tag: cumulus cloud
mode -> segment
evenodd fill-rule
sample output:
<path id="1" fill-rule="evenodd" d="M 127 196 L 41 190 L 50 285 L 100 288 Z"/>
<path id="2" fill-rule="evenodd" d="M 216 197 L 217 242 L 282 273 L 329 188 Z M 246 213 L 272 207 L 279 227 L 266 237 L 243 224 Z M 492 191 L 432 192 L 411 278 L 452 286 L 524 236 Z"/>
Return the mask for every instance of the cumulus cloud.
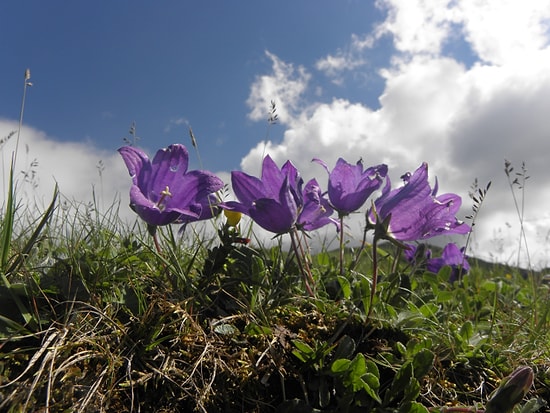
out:
<path id="1" fill-rule="evenodd" d="M 293 121 L 297 110 L 302 102 L 302 95 L 306 89 L 311 76 L 302 66 L 295 67 L 293 64 L 284 62 L 275 55 L 267 51 L 265 53 L 272 63 L 272 74 L 259 76 L 255 80 L 251 88 L 251 92 L 246 102 L 250 109 L 249 115 L 250 119 L 257 121 L 264 121 L 268 118 L 267 110 L 273 100 L 276 103 L 278 116 L 280 121 L 287 124 Z"/>
<path id="2" fill-rule="evenodd" d="M 550 1 L 531 1 L 518 3 L 513 1 L 407 1 L 387 0 L 376 3 L 387 12 L 387 18 L 370 33 L 360 36 L 364 39 L 392 36 L 395 48 L 390 66 L 378 68 L 384 82 L 384 91 L 379 97 L 380 107 L 374 110 L 362 103 L 336 98 L 329 102 L 300 102 L 294 98 L 293 115 L 295 121 L 287 125 L 282 143 L 260 142 L 241 162 L 244 171 L 257 171 L 263 153 L 268 153 L 280 164 L 290 158 L 308 179 L 314 175 L 322 182 L 326 176 L 310 159 L 317 156 L 333 166 L 339 156 L 355 163 L 360 157 L 369 165 L 385 162 L 389 165 L 392 182 L 398 183 L 400 174 L 413 170 L 423 161 L 429 162 L 431 179 L 438 177 L 441 192 L 457 192 L 464 198 L 463 216 L 470 213 L 471 201 L 467 195 L 475 178 L 482 187 L 489 181 L 493 182 L 479 216 L 472 245 L 473 255 L 515 264 L 519 245 L 520 218 L 524 224 L 532 264 L 546 267 L 550 235 L 550 214 L 543 206 L 550 204 L 550 184 L 546 159 L 550 149 L 547 115 L 550 104 L 550 58 L 548 21 Z M 468 44 L 478 60 L 470 64 L 445 54 L 445 45 L 458 39 Z M 510 185 L 504 172 L 504 159 L 510 160 L 519 171 L 524 160 L 529 176 L 523 191 L 518 185 Z M 318 60 L 316 68 L 334 74 L 346 65 L 347 55 L 339 50 L 333 55 Z M 279 78 L 280 68 L 293 68 L 292 64 L 270 55 L 275 64 L 266 79 Z M 356 216 L 348 229 L 359 239 L 362 217 Z M 525 207 L 517 214 L 513 194 L 519 199 L 525 195 Z M 520 257 L 522 265 L 528 264 L 524 241 Z M 309 78 L 308 68 L 301 68 L 302 79 Z M 270 101 L 269 89 L 264 86 L 264 100 Z M 363 49 L 366 54 L 375 44 Z M 359 71 L 364 68 L 358 64 L 354 70 Z M 356 55 L 355 61 L 367 58 Z M 253 86 L 251 96 L 257 93 Z"/>
<path id="3" fill-rule="evenodd" d="M 57 141 L 35 128 L 24 126 L 21 131 L 17 157 L 14 172 L 14 179 L 17 186 L 16 195 L 24 207 L 41 209 L 48 205 L 51 200 L 56 183 L 63 199 L 69 204 L 85 204 L 93 201 L 94 194 L 100 206 L 110 207 L 113 203 L 120 201 L 123 205 L 120 212 L 127 217 L 132 217 L 125 207 L 128 203 L 129 177 L 124 165 L 117 153 L 110 153 L 97 149 L 92 143 L 64 142 Z M 4 205 L 12 156 L 16 148 L 16 136 L 14 135 L 1 147 L 2 165 L 2 190 L 0 194 L 0 205 Z M 18 128 L 18 123 L 12 120 L 2 119 L 0 123 L 0 137 L 4 138 Z"/>
<path id="4" fill-rule="evenodd" d="M 535 53 L 548 46 L 549 38 L 550 0 L 531 0 L 523 2 L 512 0 L 486 0 L 484 1 L 460 1 L 456 8 L 467 40 L 480 58 L 486 62 L 500 65 L 514 61 L 530 54 Z"/>
<path id="5" fill-rule="evenodd" d="M 550 6 L 550 0 L 530 0 L 522 2 L 511 0 L 416 0 L 409 1 L 395 0 L 379 0 L 376 5 L 387 12 L 387 17 L 375 30 L 377 38 L 388 34 L 393 37 L 395 46 L 398 51 L 413 54 L 425 53 L 437 55 L 441 52 L 445 43 L 451 41 L 454 36 L 463 36 L 482 62 L 501 64 L 515 60 L 519 57 L 538 51 L 548 45 Z"/>
<path id="6" fill-rule="evenodd" d="M 454 0 L 414 0 L 410 1 L 396 0 L 379 0 L 376 5 L 387 12 L 387 19 L 377 27 L 375 32 L 377 37 L 388 35 L 393 36 L 395 48 L 399 51 L 415 54 L 421 53 L 438 54 L 448 37 L 453 24 L 459 21 L 458 10 L 453 6 Z"/>

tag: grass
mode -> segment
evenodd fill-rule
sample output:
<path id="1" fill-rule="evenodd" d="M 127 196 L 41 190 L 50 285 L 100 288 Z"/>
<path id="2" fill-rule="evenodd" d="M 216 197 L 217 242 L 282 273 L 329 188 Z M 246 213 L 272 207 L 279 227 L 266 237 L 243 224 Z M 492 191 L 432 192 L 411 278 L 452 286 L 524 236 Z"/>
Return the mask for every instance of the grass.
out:
<path id="1" fill-rule="evenodd" d="M 130 227 L 119 221 L 116 203 L 106 213 L 94 208 L 73 205 L 66 209 L 48 210 L 39 220 L 25 221 L 25 210 L 14 210 L 14 221 L 28 224 L 14 227 L 3 267 L 5 282 L 0 291 L 0 410 L 11 412 L 42 411 L 99 411 L 308 412 L 327 411 L 425 412 L 464 408 L 480 412 L 500 380 L 521 364 L 533 367 L 536 381 L 528 396 L 541 412 L 543 400 L 550 400 L 549 287 L 541 273 L 529 272 L 526 276 L 518 269 L 472 260 L 472 270 L 459 283 L 448 284 L 449 268 L 433 275 L 397 259 L 394 245 L 384 244 L 379 247 L 378 286 L 371 305 L 371 253 L 367 248 L 353 269 L 340 274 L 338 251 L 323 251 L 309 259 L 315 286 L 314 298 L 306 292 L 301 274 L 291 254 L 280 247 L 265 248 L 225 242 L 190 230 L 181 239 L 167 227 L 158 232 L 164 252 L 159 255 L 146 229 L 138 223 Z M 357 251 L 347 250 L 345 262 L 355 262 Z M 222 218 L 213 222 L 224 234 Z"/>

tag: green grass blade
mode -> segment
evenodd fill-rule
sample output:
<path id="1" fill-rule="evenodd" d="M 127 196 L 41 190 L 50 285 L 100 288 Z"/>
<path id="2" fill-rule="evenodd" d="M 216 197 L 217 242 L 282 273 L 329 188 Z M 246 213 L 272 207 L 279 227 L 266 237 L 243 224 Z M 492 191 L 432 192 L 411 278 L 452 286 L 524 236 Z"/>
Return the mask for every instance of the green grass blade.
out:
<path id="1" fill-rule="evenodd" d="M 55 209 L 58 196 L 59 192 L 57 183 L 54 189 L 54 193 L 53 198 L 49 206 L 43 215 L 41 220 L 29 239 L 24 246 L 19 256 L 15 259 L 6 272 L 8 274 L 15 272 L 22 264 L 35 245 L 39 239 L 40 235 L 42 231 L 49 221 Z"/>
<path id="2" fill-rule="evenodd" d="M 9 178 L 8 195 L 5 212 L 2 224 L 1 234 L 0 259 L 0 270 L 4 276 L 6 273 L 6 268 L 9 258 L 10 248 L 13 229 L 15 210 L 15 202 L 13 180 L 13 160 L 12 162 Z"/>

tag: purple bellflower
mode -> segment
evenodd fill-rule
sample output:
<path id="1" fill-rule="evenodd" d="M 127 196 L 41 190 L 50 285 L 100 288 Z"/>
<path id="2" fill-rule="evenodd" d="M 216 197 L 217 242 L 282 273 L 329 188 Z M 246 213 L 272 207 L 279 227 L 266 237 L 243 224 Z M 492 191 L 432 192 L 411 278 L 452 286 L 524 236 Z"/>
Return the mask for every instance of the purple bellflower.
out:
<path id="1" fill-rule="evenodd" d="M 232 171 L 231 176 L 233 191 L 240 202 L 230 201 L 223 203 L 227 209 L 237 211 L 249 216 L 261 227 L 271 232 L 278 234 L 286 233 L 295 225 L 298 215 L 298 210 L 302 203 L 301 198 L 301 188 L 303 181 L 294 165 L 288 160 L 280 170 L 268 154 L 263 161 L 261 179 L 239 171 Z"/>
<path id="2" fill-rule="evenodd" d="M 408 245 L 408 249 L 405 250 L 405 255 L 408 261 L 412 262 L 425 263 L 427 270 L 434 273 L 438 273 L 445 265 L 451 267 L 451 274 L 449 278 L 449 282 L 454 282 L 460 279 L 461 276 L 469 272 L 470 266 L 464 253 L 463 249 L 459 249 L 457 245 L 453 243 L 448 243 L 444 248 L 440 257 L 432 258 L 432 251 L 428 249 L 426 250 L 422 250 L 416 246 Z M 419 252 L 424 254 L 424 257 L 419 257 Z"/>
<path id="3" fill-rule="evenodd" d="M 447 266 L 451 267 L 452 270 L 449 278 L 449 282 L 454 282 L 460 279 L 461 276 L 469 272 L 470 267 L 463 250 L 459 249 L 455 243 L 448 243 L 444 248 L 440 257 L 428 259 L 427 264 L 427 270 L 434 273 L 438 273 L 442 267 Z"/>
<path id="4" fill-rule="evenodd" d="M 369 196 L 381 186 L 383 179 L 387 174 L 388 169 L 387 165 L 383 164 L 365 169 L 360 159 L 355 166 L 340 158 L 338 159 L 334 168 L 331 172 L 326 163 L 318 158 L 312 160 L 323 166 L 329 175 L 328 192 L 328 196 L 331 204 L 341 217 L 355 211 L 363 206 Z"/>
<path id="5" fill-rule="evenodd" d="M 424 163 L 412 174 L 408 173 L 402 176 L 405 185 L 390 191 L 391 183 L 388 176 L 381 196 L 374 203 L 374 209 L 370 209 L 367 215 L 370 225 L 382 222 L 387 225 L 385 229 L 388 236 L 394 240 L 403 241 L 424 240 L 438 235 L 463 234 L 470 232 L 470 227 L 456 218 L 456 214 L 461 206 L 461 197 L 455 194 L 445 194 L 437 196 L 437 182 L 432 191 L 428 182 L 428 163 Z"/>
<path id="6" fill-rule="evenodd" d="M 311 231 L 322 227 L 330 223 L 334 224 L 339 228 L 339 221 L 331 217 L 334 211 L 329 202 L 324 196 L 316 180 L 312 178 L 303 189 L 303 206 L 297 220 L 297 227 L 302 230 Z"/>
<path id="7" fill-rule="evenodd" d="M 315 180 L 310 180 L 302 191 L 303 180 L 294 165 L 288 160 L 280 170 L 268 154 L 263 161 L 261 179 L 239 171 L 232 171 L 232 184 L 233 190 L 239 202 L 231 201 L 225 202 L 223 206 L 228 209 L 240 212 L 249 216 L 261 227 L 276 234 L 281 234 L 289 232 L 294 228 L 310 231 L 321 227 L 331 222 L 330 216 L 333 212 L 327 200 L 323 198 L 320 190 Z"/>
<path id="8" fill-rule="evenodd" d="M 118 150 L 127 166 L 133 184 L 130 191 L 130 207 L 146 222 L 153 234 L 156 227 L 176 223 L 185 223 L 212 218 L 220 210 L 216 207 L 217 201 L 214 193 L 222 188 L 224 184 L 219 178 L 210 172 L 196 170 L 188 171 L 188 152 L 184 145 L 178 144 L 173 144 L 164 149 L 159 150 L 151 162 L 146 154 L 141 150 L 131 146 L 124 146 Z"/>
<path id="9" fill-rule="evenodd" d="M 333 210 L 323 195 L 316 181 L 311 179 L 302 191 L 303 180 L 294 165 L 289 160 L 279 169 L 268 154 L 263 160 L 261 178 L 252 176 L 240 171 L 233 171 L 231 176 L 233 191 L 240 202 L 232 201 L 225 202 L 222 207 L 229 210 L 240 212 L 249 216 L 259 225 L 263 228 L 278 235 L 289 233 L 296 256 L 297 261 L 303 276 L 306 289 L 311 296 L 315 295 L 311 286 L 315 284 L 298 234 L 298 230 L 307 231 L 313 230 L 335 221 L 330 218 Z"/>
<path id="10" fill-rule="evenodd" d="M 382 164 L 377 166 L 371 167 L 364 170 L 361 159 L 354 166 L 340 157 L 331 172 L 326 163 L 320 159 L 314 158 L 313 161 L 323 166 L 329 175 L 328 184 L 328 195 L 331 206 L 338 212 L 339 220 L 339 226 L 336 226 L 340 232 L 340 274 L 344 275 L 344 233 L 342 230 L 344 223 L 344 217 L 355 211 L 363 206 L 370 195 L 375 191 L 379 189 L 388 170 L 387 165 Z"/>

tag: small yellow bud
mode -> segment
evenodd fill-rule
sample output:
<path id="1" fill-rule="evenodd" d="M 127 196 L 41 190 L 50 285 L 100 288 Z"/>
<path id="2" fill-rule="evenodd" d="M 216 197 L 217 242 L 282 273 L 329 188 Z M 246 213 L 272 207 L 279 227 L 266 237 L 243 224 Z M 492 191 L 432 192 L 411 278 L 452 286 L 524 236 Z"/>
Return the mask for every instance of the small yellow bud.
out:
<path id="1" fill-rule="evenodd" d="M 243 214 L 237 211 L 225 210 L 224 208 L 224 214 L 226 217 L 228 226 L 236 227 L 240 221 L 241 218 Z"/>

